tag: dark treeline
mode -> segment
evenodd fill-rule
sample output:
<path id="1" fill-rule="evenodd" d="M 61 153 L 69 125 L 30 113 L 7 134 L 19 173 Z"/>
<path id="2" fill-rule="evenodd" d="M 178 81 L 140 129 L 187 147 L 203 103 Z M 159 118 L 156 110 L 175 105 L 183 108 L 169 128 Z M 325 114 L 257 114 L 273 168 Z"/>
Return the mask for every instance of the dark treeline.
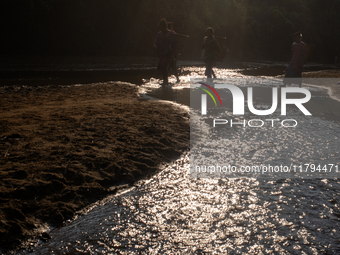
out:
<path id="1" fill-rule="evenodd" d="M 186 0 L 34 0 L 1 0 L 0 5 L 1 33 L 2 45 L 0 55 L 45 55 L 96 55 L 119 56 L 150 56 L 154 54 L 152 43 L 158 30 L 158 21 L 163 17 L 172 22 L 175 32 L 190 35 L 182 58 L 189 59 L 199 59 L 201 44 L 205 29 L 209 26 L 214 27 L 216 36 L 227 36 L 226 45 L 230 50 L 228 58 L 232 60 L 288 60 L 293 32 L 302 31 L 304 42 L 316 45 L 316 49 L 313 57 L 314 61 L 332 61 L 336 47 L 340 45 L 340 0 Z"/>

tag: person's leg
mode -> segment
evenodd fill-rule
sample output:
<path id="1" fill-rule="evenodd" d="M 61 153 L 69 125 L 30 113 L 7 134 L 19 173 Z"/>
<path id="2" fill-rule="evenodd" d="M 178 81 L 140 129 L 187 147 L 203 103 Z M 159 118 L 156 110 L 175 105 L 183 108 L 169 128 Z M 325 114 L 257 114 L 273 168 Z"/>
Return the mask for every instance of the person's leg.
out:
<path id="1" fill-rule="evenodd" d="M 175 67 L 175 72 L 176 82 L 179 83 L 180 81 L 178 73 L 177 65 L 177 61 L 175 58 L 174 69 Z"/>
<path id="2" fill-rule="evenodd" d="M 211 61 L 207 62 L 206 63 L 206 69 L 205 74 L 207 77 L 208 78 L 212 78 L 212 74 L 213 70 L 212 71 L 213 66 L 213 62 L 209 62 Z"/>
<path id="3" fill-rule="evenodd" d="M 302 87 L 302 76 L 303 66 L 302 64 L 299 70 L 297 82 L 300 88 Z"/>
<path id="4" fill-rule="evenodd" d="M 168 85 L 168 74 L 167 70 L 163 70 L 162 72 L 163 80 L 163 85 Z"/>
<path id="5" fill-rule="evenodd" d="M 174 74 L 176 78 L 177 83 L 180 82 L 177 69 L 177 57 L 176 55 L 170 66 L 171 68 L 174 72 Z"/>
<path id="6" fill-rule="evenodd" d="M 158 67 L 158 71 L 159 69 L 162 73 L 163 81 L 163 85 L 168 85 L 168 74 L 171 62 L 173 61 L 173 57 L 171 56 L 162 56 L 160 59 Z"/>
<path id="7" fill-rule="evenodd" d="M 212 70 L 212 74 L 213 78 L 216 78 L 216 76 L 213 69 Z"/>

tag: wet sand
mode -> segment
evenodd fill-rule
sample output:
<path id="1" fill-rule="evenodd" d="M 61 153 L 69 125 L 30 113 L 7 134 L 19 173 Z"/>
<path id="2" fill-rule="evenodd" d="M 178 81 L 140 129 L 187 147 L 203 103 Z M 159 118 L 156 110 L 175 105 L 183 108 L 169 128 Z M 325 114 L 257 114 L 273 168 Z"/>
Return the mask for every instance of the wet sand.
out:
<path id="1" fill-rule="evenodd" d="M 7 86 L 0 88 L 1 97 L 0 118 L 0 177 L 2 181 L 0 188 L 0 248 L 16 247 L 21 240 L 36 234 L 45 240 L 49 235 L 38 233 L 45 230 L 38 228 L 45 223 L 49 223 L 53 226 L 61 226 L 64 221 L 72 217 L 77 210 L 119 190 L 119 185 L 132 186 L 136 180 L 150 177 L 159 170 L 161 165 L 178 157 L 189 148 L 189 114 L 182 109 L 171 104 L 142 100 L 137 96 L 137 87 L 128 83 L 113 82 L 84 85 L 58 86 Z"/>
<path id="2" fill-rule="evenodd" d="M 64 221 L 72 217 L 76 211 L 110 194 L 117 192 L 122 184 L 132 185 L 137 179 L 150 177 L 159 170 L 161 165 L 178 157 L 189 148 L 189 116 L 187 112 L 171 104 L 141 100 L 137 97 L 137 86 L 118 82 L 104 83 L 66 86 L 66 85 L 31 86 L 17 85 L 5 86 L 0 89 L 2 96 L 0 114 L 0 174 L 3 181 L 0 189 L 1 197 L 0 232 L 1 248 L 20 244 L 20 239 L 32 236 L 37 236 L 44 241 L 50 237 L 39 227 L 47 223 L 60 227 Z M 326 71 L 324 75 L 328 77 L 339 77 L 340 71 L 335 71 L 330 74 Z M 319 77 L 320 72 L 316 72 L 314 77 Z"/>

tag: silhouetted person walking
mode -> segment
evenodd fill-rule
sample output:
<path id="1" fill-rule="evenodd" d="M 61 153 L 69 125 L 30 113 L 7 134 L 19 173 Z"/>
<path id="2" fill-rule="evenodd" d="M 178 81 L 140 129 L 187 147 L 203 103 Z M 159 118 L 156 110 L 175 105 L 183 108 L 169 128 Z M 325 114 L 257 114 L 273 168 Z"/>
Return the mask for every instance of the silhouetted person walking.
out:
<path id="1" fill-rule="evenodd" d="M 168 83 L 168 73 L 170 65 L 174 61 L 175 57 L 175 53 L 173 49 L 173 46 L 175 42 L 175 33 L 167 28 L 167 23 L 165 19 L 162 19 L 159 23 L 159 27 L 160 31 L 158 33 L 154 42 L 154 46 L 155 46 L 157 50 L 157 54 L 159 58 L 159 61 L 157 69 L 158 70 L 162 72 L 163 80 L 163 85 L 167 85 Z"/>
<path id="2" fill-rule="evenodd" d="M 215 79 L 216 78 L 212 69 L 215 64 L 218 57 L 221 51 L 221 49 L 217 39 L 213 36 L 214 32 L 213 28 L 209 27 L 206 31 L 206 35 L 203 40 L 202 47 L 204 49 L 203 58 L 204 63 L 205 61 L 206 69 L 205 74 L 208 78 L 212 78 L 213 75 Z"/>
<path id="3" fill-rule="evenodd" d="M 291 60 L 286 70 L 285 74 L 285 78 L 301 78 L 302 76 L 303 66 L 307 59 L 307 56 L 306 45 L 302 40 L 302 36 L 301 32 L 296 32 L 294 35 L 294 42 L 292 45 L 292 55 Z M 298 80 L 300 88 L 302 84 L 300 79 Z M 284 84 L 289 83 L 285 79 Z"/>

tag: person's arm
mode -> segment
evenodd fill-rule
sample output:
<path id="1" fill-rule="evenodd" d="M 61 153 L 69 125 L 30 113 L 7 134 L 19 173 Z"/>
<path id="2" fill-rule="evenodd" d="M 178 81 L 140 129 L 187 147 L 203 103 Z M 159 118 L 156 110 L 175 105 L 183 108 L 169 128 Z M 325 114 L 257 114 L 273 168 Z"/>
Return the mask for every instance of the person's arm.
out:
<path id="1" fill-rule="evenodd" d="M 203 41 L 201 47 L 202 45 L 202 49 L 205 49 L 206 45 L 206 37 L 204 37 Z"/>
<path id="2" fill-rule="evenodd" d="M 213 46 L 213 51 L 215 56 L 218 57 L 219 53 L 220 55 L 221 49 L 221 48 L 219 44 L 217 39 L 214 39 L 213 42 L 214 48 Z"/>
<path id="3" fill-rule="evenodd" d="M 170 31 L 172 30 L 167 30 L 167 32 L 164 36 L 163 39 L 170 39 L 173 35 L 174 37 L 174 32 Z"/>
<path id="4" fill-rule="evenodd" d="M 216 42 L 215 40 L 217 47 L 216 51 L 219 53 L 221 52 L 221 48 L 219 43 L 217 39 L 216 38 Z"/>
<path id="5" fill-rule="evenodd" d="M 288 64 L 291 63 L 292 59 L 293 61 L 294 51 L 294 42 L 291 47 L 291 52 L 290 59 Z"/>
<path id="6" fill-rule="evenodd" d="M 154 47 L 157 48 L 158 48 L 161 34 L 161 32 L 158 32 L 158 33 L 153 43 Z"/>
<path id="7" fill-rule="evenodd" d="M 307 63 L 309 60 L 309 47 L 303 42 L 302 41 L 303 45 L 303 64 Z"/>

